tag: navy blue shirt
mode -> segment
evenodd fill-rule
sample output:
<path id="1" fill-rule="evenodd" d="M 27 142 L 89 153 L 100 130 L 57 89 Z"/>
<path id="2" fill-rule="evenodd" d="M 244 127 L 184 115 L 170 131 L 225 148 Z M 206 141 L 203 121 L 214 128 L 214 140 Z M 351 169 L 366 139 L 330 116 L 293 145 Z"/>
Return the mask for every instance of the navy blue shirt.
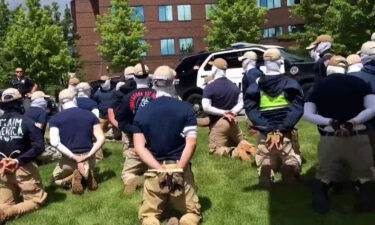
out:
<path id="1" fill-rule="evenodd" d="M 7 112 L 0 117 L 0 152 L 9 157 L 11 153 L 13 158 L 18 159 L 19 163 L 23 165 L 35 159 L 39 155 L 41 154 L 44 149 L 44 143 L 42 133 L 39 129 L 35 126 L 33 121 L 25 116 L 17 112 Z M 17 154 L 12 154 L 12 153 L 17 150 L 21 152 Z M 4 158 L 1 154 L 0 159 Z"/>
<path id="2" fill-rule="evenodd" d="M 82 109 L 89 110 L 87 111 L 92 111 L 94 109 L 98 108 L 98 104 L 93 100 L 89 98 L 85 97 L 78 97 L 77 99 L 76 97 L 77 105 L 78 107 Z"/>
<path id="3" fill-rule="evenodd" d="M 230 110 L 238 103 L 238 99 L 240 92 L 240 90 L 235 84 L 225 77 L 221 77 L 208 84 L 204 89 L 203 92 L 203 98 L 206 98 L 211 100 L 211 105 L 214 107 L 224 110 Z M 210 123 L 211 125 L 215 123 L 216 121 L 220 119 L 220 116 L 213 115 L 209 115 L 210 119 Z"/>
<path id="4" fill-rule="evenodd" d="M 307 101 L 315 103 L 318 113 L 323 116 L 328 118 L 332 118 L 337 120 L 343 122 L 347 121 L 358 115 L 364 108 L 364 97 L 372 93 L 370 86 L 359 78 L 352 76 L 348 75 L 336 74 L 327 76 L 325 79 L 321 79 L 316 85 L 313 91 L 309 97 Z"/>
<path id="5" fill-rule="evenodd" d="M 137 113 L 134 120 L 134 125 L 137 129 L 133 133 L 143 133 L 146 139 L 147 144 L 149 147 L 152 154 L 157 161 L 170 160 L 180 160 L 183 150 L 185 147 L 185 138 L 181 135 L 185 127 L 194 126 L 198 125 L 191 105 L 187 103 L 178 100 L 171 97 L 159 97 L 140 109 Z"/>
<path id="6" fill-rule="evenodd" d="M 99 123 L 97 117 L 92 113 L 86 110 L 75 107 L 64 110 L 53 117 L 50 121 L 50 127 L 58 127 L 59 131 L 61 143 L 65 145 L 71 151 L 76 154 L 86 153 L 86 152 L 90 151 L 93 145 L 93 126 Z"/>
<path id="7" fill-rule="evenodd" d="M 95 93 L 93 97 L 93 100 L 97 102 L 99 111 L 99 117 L 102 118 L 106 119 L 107 118 L 108 108 L 111 108 L 113 101 L 112 95 L 113 91 L 114 90 L 105 91 L 100 87 Z"/>
<path id="8" fill-rule="evenodd" d="M 39 107 L 31 107 L 23 114 L 32 120 L 36 123 L 39 123 L 45 125 L 47 123 L 47 119 L 48 115 L 46 111 Z"/>
<path id="9" fill-rule="evenodd" d="M 256 68 L 253 68 L 249 70 L 244 74 L 242 81 L 242 89 L 243 97 L 245 97 L 245 94 L 247 89 L 250 85 L 252 83 L 257 81 L 255 80 L 263 75 L 264 74 L 260 70 Z"/>
<path id="10" fill-rule="evenodd" d="M 123 97 L 120 104 L 115 112 L 115 117 L 118 122 L 120 129 L 125 133 L 129 133 L 129 134 L 133 133 L 133 121 L 136 114 L 138 110 L 146 105 L 151 101 L 156 98 L 156 93 L 154 89 L 148 88 L 139 88 L 132 91 Z"/>

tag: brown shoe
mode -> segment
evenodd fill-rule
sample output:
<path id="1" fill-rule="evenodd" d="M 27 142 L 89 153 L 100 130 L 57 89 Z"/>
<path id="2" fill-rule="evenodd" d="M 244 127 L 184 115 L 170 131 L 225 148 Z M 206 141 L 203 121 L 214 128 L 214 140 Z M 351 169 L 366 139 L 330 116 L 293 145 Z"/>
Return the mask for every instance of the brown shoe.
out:
<path id="1" fill-rule="evenodd" d="M 296 166 L 288 165 L 282 165 L 280 169 L 282 177 L 282 181 L 287 184 L 294 185 L 295 185 L 299 182 L 297 182 L 297 178 L 299 170 Z"/>
<path id="2" fill-rule="evenodd" d="M 74 170 L 73 174 L 72 183 L 72 192 L 73 194 L 77 194 L 80 195 L 84 193 L 84 189 L 82 183 L 82 176 L 78 170 Z"/>
<path id="3" fill-rule="evenodd" d="M 254 145 L 253 145 L 247 141 L 246 140 L 242 140 L 237 146 L 236 148 L 238 156 L 241 160 L 246 161 L 253 161 L 255 158 L 256 149 Z"/>
<path id="4" fill-rule="evenodd" d="M 93 191 L 97 190 L 98 186 L 97 182 L 96 181 L 92 171 L 90 171 L 89 174 L 87 181 L 87 188 L 92 191 Z"/>
<path id="5" fill-rule="evenodd" d="M 143 185 L 144 181 L 144 177 L 142 176 L 139 176 L 135 177 L 125 184 L 124 193 L 127 194 L 131 194 L 135 191 L 137 187 Z"/>
<path id="6" fill-rule="evenodd" d="M 0 225 L 2 225 L 6 223 L 7 219 L 5 216 L 4 210 L 2 209 L 0 209 Z"/>
<path id="7" fill-rule="evenodd" d="M 166 225 L 179 225 L 180 224 L 178 219 L 175 217 L 171 217 L 168 221 Z"/>
<path id="8" fill-rule="evenodd" d="M 266 189 L 270 189 L 272 185 L 273 181 L 271 175 L 271 167 L 269 166 L 262 166 L 260 170 L 259 181 L 259 186 L 262 188 Z"/>

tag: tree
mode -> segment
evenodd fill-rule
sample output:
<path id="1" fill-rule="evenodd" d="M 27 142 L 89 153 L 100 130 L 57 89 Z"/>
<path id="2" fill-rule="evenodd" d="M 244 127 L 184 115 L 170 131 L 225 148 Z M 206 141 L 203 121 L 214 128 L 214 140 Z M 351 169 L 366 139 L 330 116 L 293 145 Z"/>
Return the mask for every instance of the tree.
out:
<path id="1" fill-rule="evenodd" d="M 54 85 L 61 86 L 61 78 L 67 74 L 74 67 L 76 60 L 70 55 L 67 41 L 64 38 L 61 25 L 52 23 L 53 20 L 50 13 L 47 9 L 40 6 L 39 0 L 26 0 L 27 11 L 20 6 L 13 12 L 11 24 L 7 28 L 5 37 L 3 43 L 2 55 L 5 62 L 10 62 L 5 70 L 9 73 L 16 67 L 22 67 L 27 75 L 31 77 L 42 89 L 54 87 Z M 2 80 L 8 80 L 9 78 L 2 77 Z"/>
<path id="2" fill-rule="evenodd" d="M 217 6 L 212 8 L 209 13 L 209 17 L 211 21 L 211 25 L 204 27 L 208 31 L 208 35 L 205 39 L 210 50 L 215 50 L 225 48 L 236 42 L 244 42 L 255 43 L 259 42 L 262 36 L 261 31 L 261 27 L 266 21 L 265 19 L 266 9 L 257 6 L 256 0 L 217 0 Z"/>
<path id="3" fill-rule="evenodd" d="M 363 42 L 367 41 L 375 28 L 375 6 L 374 1 L 364 0 L 301 0 L 300 4 L 294 5 L 292 12 L 294 16 L 301 17 L 305 19 L 305 32 L 293 35 L 301 48 L 305 47 L 319 35 L 322 34 L 331 34 L 334 40 L 334 49 L 337 54 L 348 54 L 358 51 Z"/>
<path id="4" fill-rule="evenodd" d="M 145 28 L 142 22 L 140 22 L 139 17 L 133 17 L 133 8 L 129 6 L 127 0 L 111 0 L 111 7 L 108 12 L 97 16 L 96 26 L 97 24 L 96 32 L 100 33 L 101 41 L 97 46 L 97 49 L 103 58 L 111 63 L 110 68 L 115 71 L 121 71 L 127 66 L 133 65 L 140 61 L 141 59 L 140 55 L 147 50 L 148 46 L 146 43 L 141 42 L 143 36 L 145 31 Z"/>

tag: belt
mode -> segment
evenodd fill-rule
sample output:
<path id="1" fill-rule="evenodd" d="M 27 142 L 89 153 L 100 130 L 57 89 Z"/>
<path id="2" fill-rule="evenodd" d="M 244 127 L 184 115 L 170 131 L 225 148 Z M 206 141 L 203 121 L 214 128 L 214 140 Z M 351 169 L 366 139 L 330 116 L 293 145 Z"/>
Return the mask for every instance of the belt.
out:
<path id="1" fill-rule="evenodd" d="M 167 164 L 165 165 L 172 164 L 177 164 L 178 161 L 174 160 L 164 160 L 162 161 L 157 161 L 161 164 Z"/>
<path id="2" fill-rule="evenodd" d="M 344 136 L 340 134 L 335 132 L 328 132 L 320 130 L 321 136 Z M 368 134 L 367 130 L 361 130 L 357 131 L 352 131 L 349 135 L 349 136 L 362 135 L 366 135 Z"/>

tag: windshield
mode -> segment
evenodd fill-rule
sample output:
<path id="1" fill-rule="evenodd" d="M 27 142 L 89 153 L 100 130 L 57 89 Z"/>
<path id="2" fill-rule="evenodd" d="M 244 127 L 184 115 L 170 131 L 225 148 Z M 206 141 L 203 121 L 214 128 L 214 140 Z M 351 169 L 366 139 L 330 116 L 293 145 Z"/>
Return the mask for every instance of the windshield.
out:
<path id="1" fill-rule="evenodd" d="M 280 49 L 281 53 L 282 54 L 284 58 L 292 62 L 301 62 L 303 61 L 308 62 L 312 62 L 313 60 L 309 55 L 307 51 L 303 50 L 296 50 Z"/>

